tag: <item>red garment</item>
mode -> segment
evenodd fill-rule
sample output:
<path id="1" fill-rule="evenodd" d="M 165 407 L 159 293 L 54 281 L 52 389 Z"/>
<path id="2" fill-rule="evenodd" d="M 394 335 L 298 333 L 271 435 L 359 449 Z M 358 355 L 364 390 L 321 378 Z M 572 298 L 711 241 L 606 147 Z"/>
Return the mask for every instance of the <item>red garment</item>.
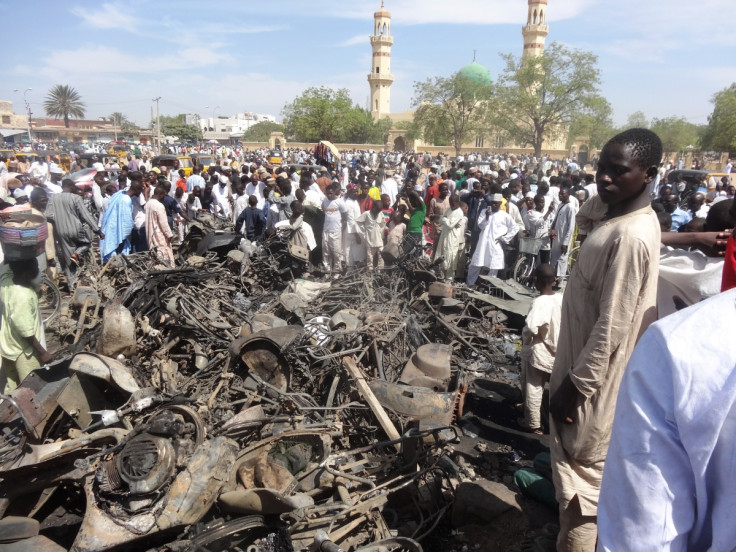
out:
<path id="1" fill-rule="evenodd" d="M 722 276 L 721 292 L 736 288 L 736 245 L 733 234 L 728 239 L 725 254 L 725 258 Z"/>
<path id="2" fill-rule="evenodd" d="M 389 207 L 390 208 L 382 209 L 386 224 L 385 229 L 386 236 L 388 234 L 390 230 L 389 225 L 393 216 L 393 209 Z"/>
<path id="3" fill-rule="evenodd" d="M 359 199 L 359 204 L 361 211 L 361 213 L 368 211 L 372 208 L 373 204 L 373 199 L 366 195 Z"/>
<path id="4" fill-rule="evenodd" d="M 187 186 L 186 179 L 185 178 L 179 178 L 176 183 L 176 187 L 182 189 L 185 194 L 187 190 Z"/>
<path id="5" fill-rule="evenodd" d="M 425 204 L 429 205 L 432 199 L 439 196 L 439 184 L 434 184 L 436 185 L 430 186 L 427 190 L 425 200 Z"/>

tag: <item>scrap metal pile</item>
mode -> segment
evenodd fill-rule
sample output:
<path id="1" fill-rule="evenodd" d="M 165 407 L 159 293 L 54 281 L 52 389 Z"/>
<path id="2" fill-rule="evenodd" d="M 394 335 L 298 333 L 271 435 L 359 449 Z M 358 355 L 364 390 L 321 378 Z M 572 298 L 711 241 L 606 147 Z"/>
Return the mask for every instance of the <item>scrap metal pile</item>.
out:
<path id="1" fill-rule="evenodd" d="M 332 282 L 293 278 L 267 247 L 258 251 L 193 254 L 177 269 L 161 269 L 149 253 L 118 257 L 102 269 L 90 269 L 82 275 L 76 293 L 54 324 L 62 342 L 58 364 L 34 373 L 0 405 L 0 516 L 40 539 L 49 538 L 67 549 L 83 551 L 119 550 L 421 550 L 420 541 L 434 530 L 449 510 L 461 473 L 448 455 L 449 445 L 458 435 L 453 422 L 462 411 L 469 370 L 486 369 L 504 352 L 499 347 L 504 317 L 489 304 L 435 281 L 432 266 L 405 259 L 380 272 L 357 271 Z"/>

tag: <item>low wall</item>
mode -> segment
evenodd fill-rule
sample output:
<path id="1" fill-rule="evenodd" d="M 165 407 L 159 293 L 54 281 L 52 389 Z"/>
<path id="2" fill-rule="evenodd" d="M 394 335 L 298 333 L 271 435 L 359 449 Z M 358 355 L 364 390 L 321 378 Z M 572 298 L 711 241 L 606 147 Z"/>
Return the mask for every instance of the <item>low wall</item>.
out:
<path id="1" fill-rule="evenodd" d="M 460 152 L 466 155 L 470 153 L 513 154 L 525 154 L 532 155 L 534 152 L 533 148 L 489 148 L 463 147 Z M 383 151 L 388 149 L 387 146 L 376 144 L 344 144 L 336 143 L 335 145 L 340 151 L 347 150 L 366 150 Z M 451 157 L 455 157 L 455 148 L 452 146 L 430 146 L 424 145 L 419 149 L 419 153 L 424 153 L 428 152 L 433 155 L 437 155 L 441 152 Z M 541 154 L 553 158 L 562 158 L 569 155 L 569 150 L 543 149 Z M 241 142 L 243 149 L 252 151 L 263 148 L 269 148 L 269 142 Z M 293 148 L 302 149 L 312 149 L 317 144 L 314 142 L 286 142 L 285 149 Z"/>
<path id="2" fill-rule="evenodd" d="M 497 154 L 534 155 L 534 148 L 498 148 L 476 147 L 462 147 L 460 153 L 464 155 L 472 153 L 480 154 L 484 153 Z M 428 152 L 434 156 L 441 152 L 451 157 L 455 157 L 455 150 L 454 146 L 432 146 L 424 145 L 419 148 L 420 153 Z M 552 158 L 559 158 L 566 157 L 570 154 L 569 150 L 547 149 L 542 149 L 542 155 Z"/>
<path id="3" fill-rule="evenodd" d="M 368 150 L 383 151 L 386 147 L 382 144 L 333 144 L 340 150 Z M 294 148 L 299 149 L 313 149 L 317 142 L 295 142 L 287 141 L 286 144 L 281 144 L 284 149 Z M 262 148 L 269 148 L 269 142 L 240 142 L 244 150 L 254 150 Z"/>

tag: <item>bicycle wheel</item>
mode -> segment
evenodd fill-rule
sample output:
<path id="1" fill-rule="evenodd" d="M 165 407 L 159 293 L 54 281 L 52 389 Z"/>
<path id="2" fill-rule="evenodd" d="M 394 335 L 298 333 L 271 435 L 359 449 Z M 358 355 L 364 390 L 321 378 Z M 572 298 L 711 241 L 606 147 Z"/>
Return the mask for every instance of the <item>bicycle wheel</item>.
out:
<path id="1" fill-rule="evenodd" d="M 46 277 L 44 277 L 38 292 L 39 308 L 41 319 L 44 325 L 48 324 L 59 312 L 61 300 L 61 295 L 59 290 L 53 282 Z"/>
<path id="2" fill-rule="evenodd" d="M 523 254 L 517 261 L 514 267 L 513 279 L 517 282 L 526 287 L 533 288 L 533 277 L 536 260 L 534 256 Z"/>
<path id="3" fill-rule="evenodd" d="M 565 274 L 560 279 L 559 286 L 563 287 L 570 275 L 573 267 L 577 260 L 580 248 L 579 246 L 572 249 L 569 254 Z"/>

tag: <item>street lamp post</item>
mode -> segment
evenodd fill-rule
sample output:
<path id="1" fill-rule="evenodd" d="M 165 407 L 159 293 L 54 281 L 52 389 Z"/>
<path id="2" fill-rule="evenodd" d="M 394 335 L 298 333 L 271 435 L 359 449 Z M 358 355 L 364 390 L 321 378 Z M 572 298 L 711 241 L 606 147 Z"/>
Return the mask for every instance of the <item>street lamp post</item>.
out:
<path id="1" fill-rule="evenodd" d="M 213 110 L 213 117 L 212 115 L 213 123 L 213 131 L 216 132 L 217 132 L 215 119 L 215 114 L 216 110 L 220 108 L 221 106 L 217 105 L 219 106 L 214 107 Z"/>
<path id="2" fill-rule="evenodd" d="M 28 136 L 29 142 L 29 146 L 33 146 L 31 131 L 31 118 L 32 114 L 29 103 L 26 97 L 27 92 L 32 90 L 32 88 L 27 88 L 23 93 L 23 97 L 26 110 L 28 116 L 27 127 Z M 15 92 L 20 92 L 20 89 L 14 89 Z"/>

